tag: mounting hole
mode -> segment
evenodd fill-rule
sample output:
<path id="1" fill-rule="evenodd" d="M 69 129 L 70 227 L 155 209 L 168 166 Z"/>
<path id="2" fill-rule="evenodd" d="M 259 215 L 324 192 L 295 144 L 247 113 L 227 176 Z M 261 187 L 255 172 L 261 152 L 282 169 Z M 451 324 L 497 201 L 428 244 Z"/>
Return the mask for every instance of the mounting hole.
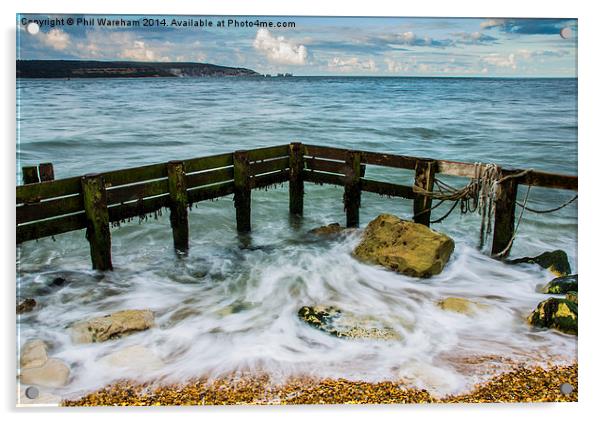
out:
<path id="1" fill-rule="evenodd" d="M 572 30 L 570 28 L 566 27 L 564 28 L 562 28 L 560 32 L 560 36 L 564 39 L 568 39 L 571 38 L 572 34 Z"/>
<path id="2" fill-rule="evenodd" d="M 560 389 L 561 393 L 565 395 L 568 395 L 572 393 L 574 389 L 572 385 L 568 383 L 563 383 L 562 385 L 561 383 Z"/>
<path id="3" fill-rule="evenodd" d="M 31 386 L 25 390 L 25 396 L 30 399 L 35 399 L 39 396 L 39 392 L 38 388 Z"/>
<path id="4" fill-rule="evenodd" d="M 37 35 L 35 34 L 39 33 L 40 27 L 37 22 L 30 22 L 26 25 L 26 29 L 28 33 L 32 35 Z"/>

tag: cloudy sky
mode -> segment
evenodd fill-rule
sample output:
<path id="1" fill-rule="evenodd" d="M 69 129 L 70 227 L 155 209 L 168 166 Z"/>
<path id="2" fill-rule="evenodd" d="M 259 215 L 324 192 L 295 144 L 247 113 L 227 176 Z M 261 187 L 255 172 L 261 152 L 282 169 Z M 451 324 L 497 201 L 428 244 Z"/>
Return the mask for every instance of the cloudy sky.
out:
<path id="1" fill-rule="evenodd" d="M 341 18 L 319 17 L 203 17 L 153 16 L 161 21 L 160 27 L 110 27 L 98 25 L 98 18 L 134 20 L 142 21 L 140 16 L 18 15 L 18 59 L 56 59 L 205 62 L 229 66 L 250 68 L 261 73 L 277 73 L 290 72 L 296 75 L 432 76 L 574 77 L 578 74 L 576 62 L 578 30 L 575 19 L 423 18 Z M 273 22 L 273 28 L 241 27 L 216 27 L 219 21 L 228 20 Z M 44 19 L 95 18 L 95 26 L 47 24 Z M 181 27 L 174 25 L 173 18 L 181 23 L 193 19 L 208 19 L 214 27 Z M 28 19 L 41 20 L 40 32 L 34 35 L 26 31 L 22 23 Z M 294 22 L 294 27 L 278 28 L 276 24 Z"/>

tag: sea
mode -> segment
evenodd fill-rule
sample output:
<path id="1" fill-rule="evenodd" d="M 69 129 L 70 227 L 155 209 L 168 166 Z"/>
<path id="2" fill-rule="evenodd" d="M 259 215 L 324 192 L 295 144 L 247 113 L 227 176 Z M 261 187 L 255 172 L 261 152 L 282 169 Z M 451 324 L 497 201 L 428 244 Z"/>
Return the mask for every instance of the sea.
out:
<path id="1" fill-rule="evenodd" d="M 155 382 L 182 382 L 193 378 L 268 373 L 275 383 L 298 375 L 372 381 L 397 380 L 440 396 L 464 391 L 515 364 L 564 364 L 577 360 L 577 337 L 531 327 L 525 319 L 546 296 L 538 290 L 555 276 L 536 265 L 507 265 L 490 257 L 487 246 L 479 250 L 480 215 L 456 211 L 433 228 L 454 238 L 455 250 L 443 273 L 427 279 L 412 278 L 354 260 L 350 253 L 360 240 L 359 232 L 336 239 L 315 239 L 306 231 L 330 223 L 346 223 L 341 187 L 306 183 L 304 216 L 300 223 L 289 218 L 287 185 L 252 192 L 252 234 L 243 245 L 237 233 L 232 196 L 193 205 L 190 214 L 190 254 L 182 259 L 173 252 L 168 210 L 143 221 L 133 220 L 111 229 L 114 271 L 102 275 L 91 270 L 89 247 L 83 230 L 21 244 L 17 253 L 17 298 L 33 297 L 38 303 L 36 310 L 17 318 L 17 348 L 34 337 L 49 342 L 51 356 L 65 361 L 72 369 L 68 386 L 50 391 L 57 396 L 74 398 L 121 379 Z M 57 178 L 294 142 L 467 162 L 496 163 L 506 168 L 532 169 L 577 175 L 577 79 L 302 77 L 279 78 L 186 78 L 17 80 L 17 184 L 21 184 L 20 167 L 52 161 Z M 568 254 L 573 274 L 578 272 L 577 239 L 577 201 L 554 213 L 523 212 L 510 257 L 517 258 L 560 249 Z M 398 341 L 345 340 L 330 336 L 301 322 L 296 313 L 304 305 L 332 305 L 392 328 L 400 335 Z M 157 325 L 149 330 L 109 342 L 74 345 L 68 332 L 72 323 L 126 309 L 151 309 Z M 408 219 L 412 218 L 412 201 L 363 192 L 359 224 L 362 228 L 382 212 Z M 121 367 L 104 364 L 102 357 L 130 346 L 143 346 L 162 363 Z M 572 198 L 575 192 L 532 187 L 526 206 L 542 210 L 556 207 Z M 367 166 L 366 178 L 412 185 L 412 171 Z M 463 297 L 482 304 L 473 316 L 442 310 L 437 303 L 446 297 Z M 469 180 L 447 176 L 447 182 L 460 187 Z M 433 211 L 433 220 L 443 215 L 450 207 L 446 204 Z M 523 203 L 528 189 L 519 187 L 518 202 Z M 55 277 L 66 278 L 64 286 L 52 286 Z"/>

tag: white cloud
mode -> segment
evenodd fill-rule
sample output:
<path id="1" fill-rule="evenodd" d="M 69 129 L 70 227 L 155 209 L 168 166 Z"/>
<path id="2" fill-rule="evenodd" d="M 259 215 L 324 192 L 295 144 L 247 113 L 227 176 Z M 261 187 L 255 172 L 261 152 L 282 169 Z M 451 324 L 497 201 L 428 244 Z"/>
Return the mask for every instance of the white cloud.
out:
<path id="1" fill-rule="evenodd" d="M 168 42 L 162 43 L 158 43 L 151 45 L 147 42 L 137 38 L 131 33 L 119 32 L 91 31 L 86 34 L 86 39 L 77 44 L 74 53 L 80 57 L 84 58 L 99 59 L 117 59 L 137 61 L 170 61 L 169 53 L 173 46 Z M 185 56 L 180 56 L 181 61 L 187 61 Z"/>
<path id="2" fill-rule="evenodd" d="M 507 55 L 497 53 L 493 53 L 481 58 L 481 61 L 486 64 L 498 67 L 506 68 L 510 68 L 516 71 L 517 65 L 515 53 L 511 53 Z"/>
<path id="3" fill-rule="evenodd" d="M 337 56 L 328 61 L 328 70 L 342 72 L 352 72 L 356 71 L 363 72 L 374 72 L 378 70 L 377 66 L 374 60 L 372 59 L 361 60 L 360 58 L 356 57 L 350 57 L 342 58 Z"/>
<path id="4" fill-rule="evenodd" d="M 253 44 L 254 48 L 264 54 L 268 59 L 271 62 L 279 64 L 298 65 L 303 65 L 307 63 L 308 51 L 304 45 L 299 45 L 287 40 L 281 36 L 275 37 L 266 29 L 263 28 L 258 30 Z"/>
<path id="5" fill-rule="evenodd" d="M 61 51 L 66 49 L 70 44 L 70 38 L 68 34 L 57 28 L 54 28 L 46 33 L 41 32 L 37 35 L 43 44 L 57 50 Z"/>

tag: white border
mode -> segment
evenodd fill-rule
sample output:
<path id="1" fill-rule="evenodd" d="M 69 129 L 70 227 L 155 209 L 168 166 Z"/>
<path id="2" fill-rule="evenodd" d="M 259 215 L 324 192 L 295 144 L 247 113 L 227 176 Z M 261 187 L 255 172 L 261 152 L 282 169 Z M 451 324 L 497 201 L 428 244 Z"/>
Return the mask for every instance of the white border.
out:
<path id="1" fill-rule="evenodd" d="M 176 414 L 189 417 L 257 418 L 261 419 L 285 417 L 295 419 L 319 416 L 331 417 L 338 415 L 361 420 L 367 417 L 419 419 L 506 420 L 510 417 L 582 419 L 596 414 L 597 393 L 600 389 L 600 362 L 601 344 L 599 303 L 602 283 L 597 266 L 600 233 L 598 187 L 596 182 L 602 178 L 593 171 L 600 169 L 598 144 L 602 139 L 600 135 L 600 55 L 600 15 L 585 2 L 569 1 L 528 2 L 524 0 L 500 0 L 493 2 L 463 0 L 403 2 L 376 0 L 353 4 L 348 0 L 310 0 L 296 1 L 258 0 L 200 1 L 173 0 L 115 1 L 21 0 L 17 3 L 2 2 L 2 26 L 4 59 L 1 67 L 4 96 L 1 102 L 3 121 L 2 155 L 4 162 L 1 186 L 3 231 L 2 254 L 4 311 L 2 325 L 5 335 L 2 348 L 2 386 L 5 416 L 11 417 L 51 420 L 67 417 L 106 418 L 125 419 L 131 414 L 142 415 L 150 419 Z M 579 174 L 581 178 L 579 208 L 579 264 L 582 282 L 579 352 L 580 376 L 579 380 L 580 400 L 578 404 L 539 404 L 473 405 L 326 407 L 267 407 L 116 409 L 15 409 L 15 316 L 14 310 L 15 284 L 14 208 L 15 160 L 15 18 L 16 12 L 29 13 L 197 14 L 278 15 L 391 16 L 524 17 L 570 17 L 579 19 Z"/>

